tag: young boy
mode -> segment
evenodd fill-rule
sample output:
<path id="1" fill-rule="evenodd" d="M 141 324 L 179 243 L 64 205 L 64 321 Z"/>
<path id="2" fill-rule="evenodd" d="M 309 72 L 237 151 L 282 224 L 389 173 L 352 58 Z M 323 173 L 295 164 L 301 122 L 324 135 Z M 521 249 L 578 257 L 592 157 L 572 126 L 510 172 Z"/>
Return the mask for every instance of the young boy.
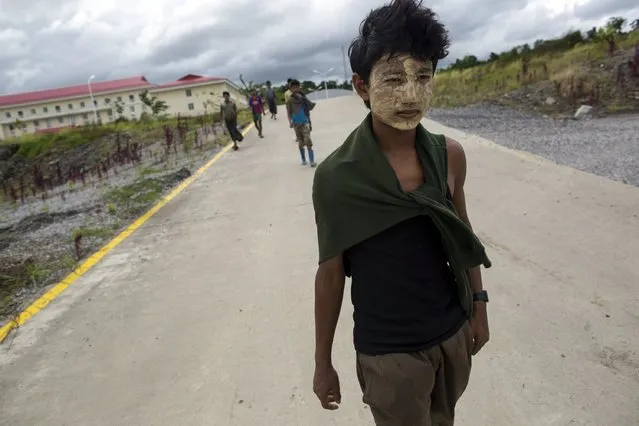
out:
<path id="1" fill-rule="evenodd" d="M 308 153 L 308 157 L 311 167 L 316 166 L 310 133 L 309 119 L 306 110 L 305 100 L 300 91 L 300 82 L 297 80 L 292 80 L 290 83 L 291 94 L 286 104 L 288 117 L 290 126 L 294 129 L 303 166 L 307 164 L 304 148 L 305 146 Z"/>
<path id="2" fill-rule="evenodd" d="M 256 89 L 251 89 L 251 95 L 248 101 L 248 105 L 251 110 L 253 114 L 253 121 L 258 132 L 258 136 L 263 139 L 262 128 L 262 115 L 266 115 L 263 104 L 261 96 L 258 95 Z"/>
<path id="3" fill-rule="evenodd" d="M 243 137 L 241 133 L 237 128 L 237 108 L 236 103 L 230 100 L 230 94 L 228 91 L 224 91 L 223 94 L 224 101 L 220 108 L 220 112 L 223 119 L 225 123 L 230 136 L 233 143 L 233 150 L 237 151 L 239 148 L 237 142 L 243 140 Z"/>
<path id="4" fill-rule="evenodd" d="M 484 248 L 472 230 L 465 203 L 466 158 L 460 143 L 444 136 L 429 133 L 420 123 L 429 106 L 433 93 L 433 77 L 437 62 L 446 56 L 449 43 L 446 31 L 433 12 L 414 0 L 393 0 L 391 4 L 372 10 L 360 27 L 360 34 L 351 44 L 349 52 L 354 87 L 370 112 L 344 143 L 320 164 L 314 176 L 313 194 L 319 249 L 319 264 L 315 284 L 315 316 L 316 330 L 314 391 L 325 409 L 336 409 L 341 401 L 339 381 L 331 356 L 333 338 L 341 306 L 346 275 L 352 277 L 351 296 L 354 307 L 354 339 L 358 376 L 363 395 L 378 426 L 453 426 L 456 402 L 465 390 L 470 377 L 471 359 L 489 339 L 486 305 L 488 298 L 482 287 L 480 265 L 491 267 Z"/>

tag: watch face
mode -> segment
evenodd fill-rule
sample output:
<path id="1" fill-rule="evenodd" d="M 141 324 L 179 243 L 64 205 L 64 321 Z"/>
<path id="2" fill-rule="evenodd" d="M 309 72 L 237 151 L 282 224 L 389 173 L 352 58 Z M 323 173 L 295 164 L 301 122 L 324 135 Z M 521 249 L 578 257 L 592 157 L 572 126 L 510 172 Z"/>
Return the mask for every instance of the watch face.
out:
<path id="1" fill-rule="evenodd" d="M 475 293 L 473 296 L 474 301 L 479 301 L 488 302 L 488 295 L 486 291 L 480 291 L 482 292 Z"/>

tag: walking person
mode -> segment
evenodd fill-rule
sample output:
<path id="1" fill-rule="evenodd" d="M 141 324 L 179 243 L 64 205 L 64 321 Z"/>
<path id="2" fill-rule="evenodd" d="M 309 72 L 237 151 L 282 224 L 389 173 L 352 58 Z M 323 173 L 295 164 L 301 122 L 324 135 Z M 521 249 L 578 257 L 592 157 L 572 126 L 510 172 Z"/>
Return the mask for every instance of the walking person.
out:
<path id="1" fill-rule="evenodd" d="M 228 131 L 230 137 L 233 142 L 233 150 L 237 151 L 239 148 L 237 141 L 241 142 L 243 140 L 243 136 L 237 128 L 237 107 L 235 103 L 230 98 L 230 94 L 228 91 L 224 91 L 223 94 L 224 101 L 221 106 L 220 111 L 222 117 L 224 121 Z"/>
<path id="2" fill-rule="evenodd" d="M 258 132 L 258 136 L 263 139 L 262 128 L 262 116 L 266 114 L 262 100 L 261 96 L 257 94 L 257 89 L 251 89 L 251 95 L 248 100 L 248 105 L 252 112 L 253 117 L 253 121 Z"/>
<path id="3" fill-rule="evenodd" d="M 471 359 L 489 340 L 487 309 L 488 295 L 483 289 L 480 266 L 491 267 L 482 244 L 472 230 L 465 202 L 466 157 L 461 144 L 445 136 L 431 133 L 420 123 L 430 104 L 433 94 L 433 77 L 438 62 L 446 56 L 449 44 L 447 32 L 434 13 L 416 0 L 393 0 L 390 4 L 371 11 L 360 27 L 360 34 L 351 44 L 349 51 L 354 87 L 370 111 L 361 124 L 318 167 L 314 177 L 313 196 L 319 248 L 319 263 L 315 284 L 315 319 L 316 329 L 314 390 L 324 409 L 337 409 L 342 399 L 338 376 L 332 362 L 332 344 L 341 306 L 346 275 L 352 278 L 351 297 L 354 308 L 354 340 L 357 376 L 363 393 L 363 401 L 370 406 L 375 423 L 380 426 L 450 426 L 454 425 L 455 405 L 469 383 Z"/>
<path id="4" fill-rule="evenodd" d="M 267 88 L 266 92 L 266 96 L 267 102 L 271 116 L 271 119 L 277 120 L 277 102 L 275 90 L 273 89 L 270 81 L 267 81 L 266 84 Z"/>
<path id="5" fill-rule="evenodd" d="M 300 82 L 297 80 L 292 80 L 290 84 L 291 94 L 286 105 L 290 127 L 294 129 L 295 135 L 297 141 L 302 162 L 302 165 L 307 165 L 306 156 L 307 152 L 311 168 L 316 166 L 314 155 L 313 146 L 310 134 L 309 120 L 306 111 L 304 99 L 300 91 Z"/>
<path id="6" fill-rule="evenodd" d="M 292 93 L 290 86 L 293 79 L 292 78 L 288 78 L 287 81 L 287 89 L 284 94 L 285 105 L 286 104 L 287 104 L 290 97 Z"/>

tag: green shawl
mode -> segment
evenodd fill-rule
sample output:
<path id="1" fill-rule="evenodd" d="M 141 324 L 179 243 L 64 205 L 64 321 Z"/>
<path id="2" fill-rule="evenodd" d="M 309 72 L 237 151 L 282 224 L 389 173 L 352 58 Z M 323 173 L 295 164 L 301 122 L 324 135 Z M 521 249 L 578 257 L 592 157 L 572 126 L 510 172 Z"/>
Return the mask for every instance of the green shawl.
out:
<path id="1" fill-rule="evenodd" d="M 492 266 L 483 246 L 468 225 L 459 219 L 451 200 L 447 195 L 447 153 L 445 136 L 431 134 L 420 124 L 417 129 L 416 146 L 425 173 L 426 181 L 422 186 L 411 192 L 404 192 L 389 162 L 377 143 L 372 131 L 372 118 L 370 112 L 363 122 L 352 132 L 341 146 L 320 163 L 316 171 L 313 184 L 313 200 L 318 237 L 320 263 L 341 254 L 351 247 L 403 221 L 419 215 L 429 215 L 441 234 L 443 242 L 458 289 L 458 295 L 466 314 L 470 317 L 473 305 L 469 269 L 482 264 L 487 268 Z"/>

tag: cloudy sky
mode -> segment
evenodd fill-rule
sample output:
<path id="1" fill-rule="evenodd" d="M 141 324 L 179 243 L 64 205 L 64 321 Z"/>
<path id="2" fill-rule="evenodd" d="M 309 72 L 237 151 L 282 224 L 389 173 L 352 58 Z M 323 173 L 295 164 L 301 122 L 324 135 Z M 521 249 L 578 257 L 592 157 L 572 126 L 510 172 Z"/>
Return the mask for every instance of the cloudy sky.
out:
<path id="1" fill-rule="evenodd" d="M 222 76 L 237 81 L 241 72 L 247 80 L 280 82 L 289 77 L 319 80 L 312 70 L 324 71 L 334 67 L 331 77 L 344 79 L 341 45 L 346 47 L 358 30 L 358 25 L 371 8 L 384 4 L 383 0 L 100 0 L 0 0 L 0 94 L 84 83 L 92 73 L 98 81 L 145 74 L 150 81 L 159 83 L 173 80 L 188 73 Z M 449 29 L 453 41 L 448 62 L 469 53 L 480 56 L 515 45 L 561 34 L 570 28 L 586 29 L 604 22 L 611 16 L 623 16 L 630 19 L 639 19 L 639 7 L 636 0 L 433 0 L 425 3 L 438 13 Z"/>

